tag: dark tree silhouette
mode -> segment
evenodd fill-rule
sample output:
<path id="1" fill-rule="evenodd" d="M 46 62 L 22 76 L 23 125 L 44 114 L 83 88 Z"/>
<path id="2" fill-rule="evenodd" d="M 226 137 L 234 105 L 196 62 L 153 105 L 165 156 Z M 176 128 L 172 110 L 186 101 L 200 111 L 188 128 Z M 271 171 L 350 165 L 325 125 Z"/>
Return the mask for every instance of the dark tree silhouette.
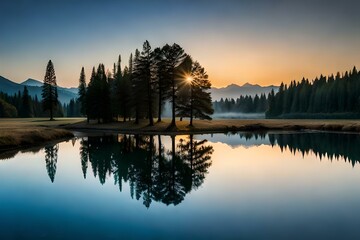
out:
<path id="1" fill-rule="evenodd" d="M 268 118 L 278 117 L 297 118 L 358 118 L 360 115 L 360 71 L 359 73 L 355 67 L 350 72 L 346 72 L 343 74 L 337 73 L 336 76 L 332 75 L 328 77 L 322 75 L 312 81 L 304 78 L 299 82 L 292 81 L 289 86 L 282 83 L 280 87 L 279 91 L 276 95 L 272 94 L 269 98 L 269 108 L 266 114 Z"/>
<path id="2" fill-rule="evenodd" d="M 58 153 L 58 145 L 56 144 L 57 145 L 49 146 L 45 147 L 45 159 L 47 172 L 51 182 L 54 182 L 56 172 Z"/>
<path id="3" fill-rule="evenodd" d="M 149 120 L 149 124 L 150 126 L 154 125 L 153 118 L 153 106 L 154 98 L 153 100 L 154 83 L 153 79 L 151 75 L 152 56 L 152 52 L 151 47 L 148 41 L 145 41 L 143 45 L 143 50 L 140 55 L 136 58 L 134 65 L 134 69 L 133 70 L 137 80 L 137 84 L 142 86 L 143 87 L 139 90 L 142 90 L 144 95 L 145 95 L 145 101 L 147 104 L 147 116 Z"/>
<path id="4" fill-rule="evenodd" d="M 56 77 L 54 68 L 53 64 L 51 60 L 50 59 L 47 65 L 44 79 L 44 83 L 42 87 L 42 98 L 43 110 L 45 111 L 49 111 L 50 113 L 50 120 L 54 120 L 53 118 L 53 114 L 58 104 L 58 97 L 57 88 Z"/>
<path id="5" fill-rule="evenodd" d="M 191 66 L 191 71 L 187 77 L 189 92 L 188 97 L 182 97 L 182 104 L 179 105 L 182 106 L 180 111 L 181 116 L 190 118 L 190 122 L 189 126 L 193 126 L 193 118 L 195 117 L 201 119 L 211 119 L 210 115 L 214 112 L 212 105 L 211 96 L 209 91 L 211 87 L 211 84 L 206 73 L 204 68 L 197 62 L 194 62 Z"/>
<path id="6" fill-rule="evenodd" d="M 23 94 L 22 97 L 22 101 L 20 115 L 21 117 L 30 118 L 28 117 L 33 117 L 33 112 L 31 102 L 31 96 L 30 98 L 28 90 L 26 86 L 24 86 Z"/>
<path id="7" fill-rule="evenodd" d="M 111 120 L 112 116 L 111 107 L 110 90 L 110 86 L 109 79 L 105 71 L 105 66 L 100 63 L 96 72 L 94 67 L 92 73 L 90 80 L 89 85 L 87 89 L 87 104 L 88 114 L 90 118 L 97 119 L 99 124 L 102 119 L 103 122 L 107 122 Z"/>
<path id="8" fill-rule="evenodd" d="M 201 186 L 205 178 L 205 176 L 208 172 L 207 170 L 212 164 L 211 160 L 211 156 L 214 151 L 212 145 L 205 145 L 207 142 L 207 140 L 194 140 L 194 135 L 189 135 L 188 140 L 181 138 L 178 145 L 178 153 L 181 158 L 188 164 L 189 168 L 187 168 L 186 176 L 185 180 L 186 186 L 188 192 Z"/>
<path id="9" fill-rule="evenodd" d="M 236 112 L 249 113 L 264 113 L 268 108 L 268 99 L 265 94 L 261 94 L 260 97 L 256 94 L 254 97 L 247 95 L 244 96 L 240 95 L 240 97 L 236 99 L 230 98 L 231 99 L 226 98 L 225 101 L 222 97 L 219 101 L 214 101 L 213 104 L 215 114 L 216 113 Z"/>
<path id="10" fill-rule="evenodd" d="M 85 180 L 86 178 L 88 165 L 89 159 L 89 154 L 88 150 L 89 146 L 88 145 L 88 141 L 84 139 L 82 139 L 80 143 L 80 153 L 81 165 L 84 178 Z"/>
<path id="11" fill-rule="evenodd" d="M 131 75 L 129 71 L 128 67 L 125 67 L 123 72 L 121 66 L 121 57 L 119 54 L 118 62 L 115 66 L 114 77 L 116 82 L 115 87 L 116 88 L 114 92 L 115 92 L 116 96 L 114 98 L 117 103 L 118 108 L 115 110 L 117 111 L 116 115 L 121 115 L 123 118 L 124 123 L 129 116 L 130 116 L 131 112 Z M 129 57 L 132 58 L 132 56 Z"/>
<path id="12" fill-rule="evenodd" d="M 138 124 L 140 119 L 144 116 L 145 108 L 144 106 L 144 102 L 146 102 L 146 82 L 145 84 L 141 75 L 141 71 L 137 71 L 134 66 L 137 65 L 140 57 L 140 53 L 137 48 L 135 52 L 133 71 L 132 72 L 132 90 L 134 94 L 133 95 L 133 100 L 135 112 L 135 124 Z"/>
<path id="13" fill-rule="evenodd" d="M 166 68 L 167 70 L 170 83 L 170 89 L 172 108 L 172 120 L 170 125 L 169 128 L 176 128 L 176 95 L 178 91 L 179 84 L 179 80 L 180 81 L 183 79 L 181 73 L 177 72 L 177 67 L 182 63 L 187 55 L 186 55 L 184 51 L 178 44 L 174 43 L 172 46 L 166 45 L 163 47 L 163 51 L 164 57 L 166 60 Z"/>
<path id="14" fill-rule="evenodd" d="M 95 177 L 98 177 L 101 184 L 105 183 L 106 179 L 113 175 L 115 183 L 119 186 L 121 192 L 123 182 L 128 182 L 130 189 L 130 193 L 131 197 L 142 201 L 146 207 L 150 207 L 152 201 L 161 202 L 168 205 L 172 204 L 176 205 L 183 201 L 186 194 L 202 184 L 207 172 L 207 168 L 211 166 L 211 161 L 210 157 L 213 151 L 211 146 L 205 146 L 206 140 L 197 141 L 190 137 L 188 142 L 181 140 L 177 145 L 173 136 L 171 139 L 171 150 L 166 150 L 162 143 L 160 135 L 157 142 L 154 136 L 142 136 L 138 135 L 134 136 L 122 135 L 124 136 L 116 136 L 90 137 L 81 141 L 81 159 L 84 176 L 86 175 L 87 161 L 87 155 Z"/>
<path id="15" fill-rule="evenodd" d="M 87 115 L 86 96 L 86 78 L 85 74 L 84 67 L 82 67 L 79 80 L 78 93 L 79 96 L 78 101 L 79 101 L 81 106 L 80 108 L 80 112 L 83 116 L 87 116 L 87 121 L 89 121 L 88 114 Z"/>
<path id="16" fill-rule="evenodd" d="M 99 64 L 97 70 L 93 69 L 87 89 L 85 83 L 79 85 L 79 95 L 87 97 L 80 97 L 80 104 L 85 98 L 86 111 L 89 118 L 98 120 L 98 123 L 110 121 L 116 119 L 117 121 L 121 115 L 124 122 L 128 119 L 134 118 L 137 125 L 141 119 L 147 118 L 150 126 L 155 124 L 153 119 L 157 113 L 158 122 L 161 122 L 162 107 L 166 100 L 170 100 L 172 104 L 172 121 L 168 129 L 176 127 L 175 117 L 177 109 L 177 98 L 184 97 L 181 95 L 190 89 L 182 88 L 185 82 L 183 67 L 186 62 L 190 57 L 185 54 L 183 49 L 178 44 L 166 45 L 161 48 L 156 48 L 153 52 L 148 41 L 144 41 L 143 48 L 141 53 L 136 49 L 134 56 L 130 55 L 129 66 L 121 67 L 121 56 L 119 55 L 118 62 L 114 64 L 113 73 L 105 72 L 105 68 L 103 64 Z M 194 93 L 193 95 L 192 108 L 193 114 L 187 114 L 197 118 L 204 118 L 208 119 L 211 112 L 211 100 L 210 95 L 206 90 L 211 86 L 204 69 L 198 63 L 194 64 L 194 74 L 198 74 L 194 82 L 200 86 L 193 86 Z M 70 105 L 64 105 L 64 108 L 68 110 L 74 108 L 73 112 L 77 113 L 77 101 Z M 80 80 L 85 79 L 82 68 Z M 191 65 L 187 72 L 192 73 Z M 202 70 L 202 76 L 199 74 Z"/>
<path id="17" fill-rule="evenodd" d="M 157 122 L 161 122 L 161 120 L 162 108 L 164 103 L 169 97 L 170 84 L 171 84 L 169 80 L 170 80 L 167 68 L 167 64 L 166 59 L 164 55 L 164 49 L 162 48 L 156 48 L 153 52 L 153 56 L 152 73 L 153 75 L 156 79 L 157 85 L 156 85 L 158 96 L 158 118 Z"/>

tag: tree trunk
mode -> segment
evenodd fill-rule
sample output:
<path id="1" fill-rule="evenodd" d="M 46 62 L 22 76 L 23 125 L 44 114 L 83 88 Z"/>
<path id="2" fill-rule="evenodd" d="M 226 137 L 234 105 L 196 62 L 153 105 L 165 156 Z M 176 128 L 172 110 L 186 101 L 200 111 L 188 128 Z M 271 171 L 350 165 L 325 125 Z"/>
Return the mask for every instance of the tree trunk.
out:
<path id="1" fill-rule="evenodd" d="M 162 108 L 161 110 L 162 104 L 162 92 L 160 87 L 159 89 L 159 93 L 158 108 L 158 118 L 157 122 L 161 122 L 161 116 Z"/>
<path id="2" fill-rule="evenodd" d="M 135 124 L 138 124 L 139 122 L 139 105 L 137 102 L 136 104 L 135 108 L 136 106 L 135 113 Z M 137 99 L 136 101 L 138 101 Z"/>
<path id="3" fill-rule="evenodd" d="M 53 120 L 53 107 L 51 104 L 50 109 L 50 120 Z"/>
<path id="4" fill-rule="evenodd" d="M 192 128 L 193 124 L 193 95 L 192 97 L 193 93 L 192 87 L 191 85 L 190 98 L 190 122 L 189 126 L 191 126 Z"/>
<path id="5" fill-rule="evenodd" d="M 148 114 L 149 122 L 149 126 L 153 126 L 154 125 L 152 111 L 152 101 L 151 86 L 149 81 L 148 86 Z"/>
<path id="6" fill-rule="evenodd" d="M 172 85 L 172 121 L 170 126 L 174 127 L 176 126 L 175 117 L 175 103 L 176 105 L 175 100 L 175 82 L 173 78 Z"/>

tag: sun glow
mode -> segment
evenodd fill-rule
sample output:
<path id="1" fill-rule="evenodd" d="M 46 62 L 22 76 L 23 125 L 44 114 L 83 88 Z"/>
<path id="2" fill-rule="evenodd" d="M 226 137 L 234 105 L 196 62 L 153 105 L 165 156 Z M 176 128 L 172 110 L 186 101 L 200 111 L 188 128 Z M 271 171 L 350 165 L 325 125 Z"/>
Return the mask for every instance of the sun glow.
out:
<path id="1" fill-rule="evenodd" d="M 187 76 L 186 79 L 190 84 L 193 80 L 194 79 L 190 76 Z"/>

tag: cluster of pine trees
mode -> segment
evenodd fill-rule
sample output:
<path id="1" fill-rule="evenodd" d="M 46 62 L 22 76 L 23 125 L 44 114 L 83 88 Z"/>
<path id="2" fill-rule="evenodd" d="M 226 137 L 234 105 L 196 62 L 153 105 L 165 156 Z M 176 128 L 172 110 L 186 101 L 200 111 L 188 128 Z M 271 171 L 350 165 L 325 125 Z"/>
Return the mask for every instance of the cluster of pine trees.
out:
<path id="1" fill-rule="evenodd" d="M 210 93 L 207 91 L 212 87 L 204 68 L 197 62 L 192 60 L 190 56 L 177 44 L 169 45 L 167 44 L 161 48 L 152 49 L 148 41 L 145 40 L 142 51 L 136 50 L 134 55 L 130 54 L 129 64 L 123 68 L 121 66 L 121 56 L 119 56 L 118 61 L 114 66 L 112 72 L 105 70 L 104 64 L 99 64 L 98 69 L 93 68 L 88 86 L 86 83 L 84 67 L 81 71 L 79 83 L 79 94 L 80 110 L 82 114 L 90 119 L 96 119 L 100 122 L 107 122 L 120 119 L 123 121 L 134 119 L 136 124 L 141 119 L 148 119 L 150 125 L 154 125 L 154 117 L 160 122 L 163 107 L 165 102 L 168 101 L 172 103 L 172 122 L 170 128 L 175 126 L 175 117 L 190 117 L 190 125 L 193 118 L 205 119 L 209 119 L 213 111 Z"/>
<path id="2" fill-rule="evenodd" d="M 268 100 L 265 94 L 261 94 L 260 97 L 256 94 L 254 98 L 251 96 L 247 96 L 249 95 L 244 96 L 240 95 L 240 97 L 235 100 L 232 98 L 228 99 L 227 97 L 225 100 L 221 97 L 220 101 L 214 101 L 213 104 L 215 113 L 235 112 L 250 113 L 263 113 L 267 110 L 268 106 Z"/>
<path id="3" fill-rule="evenodd" d="M 36 95 L 33 99 L 30 95 L 26 86 L 24 86 L 23 92 L 19 92 L 13 96 L 9 96 L 8 94 L 0 92 L 0 117 L 21 117 L 25 118 L 34 117 L 44 117 L 49 116 L 47 112 L 43 110 L 42 102 L 38 100 L 38 98 Z M 64 116 L 62 107 L 60 107 L 55 111 L 54 115 L 58 117 Z"/>
<path id="4" fill-rule="evenodd" d="M 337 115 L 343 114 L 344 117 L 350 117 L 359 113 L 360 109 L 360 73 L 354 66 L 353 70 L 344 74 L 337 73 L 336 76 L 332 75 L 328 77 L 322 75 L 312 81 L 303 78 L 301 82 L 291 82 L 289 86 L 282 84 L 280 85 L 279 92 L 275 95 L 273 91 L 269 96 L 269 108 L 265 115 L 268 117 L 289 117 L 292 115 L 298 117 L 302 116 L 307 117 L 313 115 L 324 114 L 325 117 L 328 113 L 333 117 Z"/>
<path id="5" fill-rule="evenodd" d="M 79 100 L 77 99 L 71 99 L 69 103 L 67 104 L 64 103 L 62 107 L 63 108 L 64 116 L 65 117 L 80 117 L 82 116 L 81 111 L 81 104 Z"/>

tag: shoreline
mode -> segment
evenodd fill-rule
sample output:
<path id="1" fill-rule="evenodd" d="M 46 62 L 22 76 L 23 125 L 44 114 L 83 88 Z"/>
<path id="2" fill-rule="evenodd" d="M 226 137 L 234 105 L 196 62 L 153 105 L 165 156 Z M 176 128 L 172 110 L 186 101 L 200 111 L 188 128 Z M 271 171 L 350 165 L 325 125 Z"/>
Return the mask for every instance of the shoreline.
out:
<path id="1" fill-rule="evenodd" d="M 171 121 L 166 120 L 159 123 L 155 123 L 154 126 L 148 126 L 147 121 L 143 121 L 136 125 L 132 122 L 119 122 L 113 123 L 97 124 L 82 122 L 64 126 L 64 128 L 72 131 L 85 132 L 109 132 L 124 134 L 157 134 L 166 135 L 189 134 L 202 134 L 221 133 L 236 132 L 240 131 L 245 132 L 256 132 L 279 131 L 326 131 L 333 132 L 356 133 L 360 133 L 360 120 L 326 120 L 298 119 L 294 120 L 290 119 L 234 119 L 224 120 L 194 120 L 194 127 L 188 127 L 188 121 L 177 121 L 177 129 L 168 130 L 167 128 Z"/>
<path id="2" fill-rule="evenodd" d="M 32 119 L 0 119 L 0 152 L 2 153 L 10 151 L 39 146 L 52 142 L 70 139 L 76 136 L 76 132 L 83 133 L 104 133 L 158 135 L 174 135 L 197 134 L 227 133 L 240 132 L 262 132 L 277 131 L 281 132 L 294 131 L 321 131 L 351 133 L 360 133 L 360 120 L 316 119 L 232 119 L 198 120 L 194 120 L 194 127 L 188 127 L 189 121 L 177 121 L 177 128 L 170 131 L 167 129 L 170 123 L 170 119 L 165 119 L 161 122 L 153 124 L 155 126 L 148 126 L 147 120 L 142 120 L 137 126 L 133 121 L 129 122 L 118 122 L 99 124 L 92 122 L 87 124 L 84 118 L 65 118 L 54 121 L 49 121 L 46 119 Z"/>
<path id="3" fill-rule="evenodd" d="M 20 129 L 15 129 L 1 130 L 0 139 L 0 153 L 3 153 L 11 151 L 18 151 L 23 149 L 46 145 L 52 142 L 56 142 L 73 138 L 74 134 L 70 131 L 64 129 L 56 128 L 49 128 L 45 127 L 43 128 L 35 128 L 30 130 L 26 129 L 18 128 Z"/>

